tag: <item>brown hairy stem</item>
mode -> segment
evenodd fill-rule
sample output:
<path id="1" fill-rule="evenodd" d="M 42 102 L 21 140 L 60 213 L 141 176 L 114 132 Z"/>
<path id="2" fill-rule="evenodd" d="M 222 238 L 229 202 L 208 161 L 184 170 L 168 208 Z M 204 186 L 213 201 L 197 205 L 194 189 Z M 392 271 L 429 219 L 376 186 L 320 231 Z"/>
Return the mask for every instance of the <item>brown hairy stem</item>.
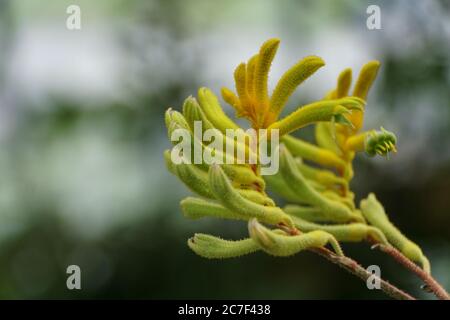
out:
<path id="1" fill-rule="evenodd" d="M 348 257 L 344 256 L 339 256 L 335 254 L 331 251 L 325 248 L 318 248 L 309 250 L 320 255 L 325 258 L 329 261 L 337 265 L 346 270 L 352 274 L 365 281 L 371 277 L 379 280 L 381 290 L 389 296 L 395 299 L 402 300 L 416 300 L 414 297 L 379 277 L 371 273 L 364 268 L 354 260 Z"/>
<path id="2" fill-rule="evenodd" d="M 416 300 L 414 297 L 379 277 L 375 275 L 368 271 L 359 264 L 354 260 L 348 257 L 336 255 L 334 252 L 324 247 L 320 248 L 309 249 L 309 251 L 313 252 L 323 257 L 329 261 L 337 265 L 366 282 L 369 277 L 375 278 L 380 282 L 380 286 L 381 290 L 389 296 L 395 299 L 400 300 Z M 291 235 L 297 235 L 303 233 L 296 228 L 290 228 L 281 224 L 280 223 L 279 227 L 287 233 Z"/>
<path id="3" fill-rule="evenodd" d="M 403 255 L 400 251 L 393 247 L 388 245 L 380 244 L 376 244 L 371 247 L 377 249 L 391 256 L 396 261 L 404 267 L 412 272 L 416 275 L 425 283 L 427 288 L 438 298 L 442 300 L 450 300 L 450 296 L 446 290 L 429 274 L 427 273 L 417 265 L 409 259 Z"/>

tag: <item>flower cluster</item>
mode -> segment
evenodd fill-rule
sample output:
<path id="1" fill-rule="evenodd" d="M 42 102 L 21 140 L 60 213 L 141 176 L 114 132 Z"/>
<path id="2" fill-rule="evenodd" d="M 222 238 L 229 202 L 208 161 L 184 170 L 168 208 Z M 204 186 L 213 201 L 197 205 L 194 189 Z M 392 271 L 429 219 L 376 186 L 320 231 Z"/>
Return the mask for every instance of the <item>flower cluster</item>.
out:
<path id="1" fill-rule="evenodd" d="M 199 255 L 208 258 L 231 258 L 261 250 L 275 256 L 289 256 L 306 249 L 319 248 L 330 244 L 337 256 L 343 255 L 339 242 L 354 241 L 369 241 L 395 247 L 411 260 L 420 263 L 426 272 L 431 272 L 428 260 L 417 245 L 405 237 L 390 221 L 379 201 L 372 193 L 357 206 L 349 186 L 353 173 L 352 163 L 356 153 L 362 151 L 371 156 L 380 155 L 384 156 L 396 151 L 396 138 L 394 134 L 382 128 L 378 130 L 361 131 L 368 92 L 376 77 L 379 66 L 377 60 L 364 64 L 350 96 L 349 92 L 352 82 L 352 69 L 346 69 L 339 75 L 336 87 L 321 100 L 297 108 L 294 112 L 280 119 L 280 115 L 289 98 L 298 86 L 325 64 L 321 58 L 312 55 L 299 61 L 283 75 L 269 97 L 268 74 L 279 45 L 279 39 L 272 39 L 265 42 L 258 53 L 237 67 L 234 73 L 236 93 L 226 87 L 222 89 L 222 98 L 236 110 L 236 116 L 247 118 L 254 130 L 278 130 L 282 143 L 278 149 L 281 168 L 277 174 L 264 176 L 260 174 L 260 164 L 208 164 L 191 161 L 175 163 L 171 157 L 175 148 L 165 151 L 165 158 L 168 169 L 200 197 L 188 197 L 181 201 L 181 208 L 186 218 L 197 219 L 209 217 L 247 221 L 250 236 L 241 240 L 226 240 L 208 234 L 196 234 L 188 242 L 189 247 Z M 256 151 L 247 144 L 225 136 L 227 129 L 242 130 L 223 110 L 218 99 L 210 89 L 200 88 L 197 98 L 188 97 L 183 104 L 182 113 L 169 109 L 166 113 L 166 125 L 171 139 L 175 129 L 183 129 L 191 136 L 193 144 L 220 157 L 230 156 L 211 150 L 211 146 L 194 135 L 195 122 L 201 121 L 204 129 L 213 129 L 223 134 L 223 144 L 233 146 L 232 151 L 242 150 L 247 154 Z M 315 143 L 307 142 L 289 134 L 308 125 L 315 125 Z M 284 198 L 288 204 L 281 209 L 266 192 L 267 188 Z"/>

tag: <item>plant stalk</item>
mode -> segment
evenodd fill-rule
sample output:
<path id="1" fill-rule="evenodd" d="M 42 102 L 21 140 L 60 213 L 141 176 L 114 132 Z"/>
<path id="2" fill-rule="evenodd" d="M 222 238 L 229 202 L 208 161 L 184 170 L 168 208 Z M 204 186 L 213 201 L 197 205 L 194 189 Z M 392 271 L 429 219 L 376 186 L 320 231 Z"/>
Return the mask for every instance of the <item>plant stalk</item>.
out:
<path id="1" fill-rule="evenodd" d="M 391 256 L 396 261 L 404 267 L 409 270 L 415 274 L 425 283 L 427 287 L 435 296 L 441 300 L 450 300 L 450 295 L 431 275 L 427 273 L 417 265 L 410 260 L 406 257 L 398 250 L 394 247 L 382 244 L 375 244 L 372 248 L 376 248 L 385 253 Z"/>
<path id="2" fill-rule="evenodd" d="M 366 282 L 371 277 L 378 280 L 380 283 L 380 289 L 389 296 L 395 299 L 400 300 L 417 300 L 413 296 L 398 288 L 394 285 L 368 271 L 359 264 L 354 260 L 348 257 L 344 256 L 339 256 L 330 250 L 324 247 L 320 248 L 309 249 L 309 251 L 313 252 L 323 257 L 329 261 L 339 266 L 354 275 Z M 301 231 L 295 228 L 288 228 L 287 226 L 279 225 L 279 227 L 289 234 L 293 235 L 297 235 L 302 233 Z"/>
<path id="3" fill-rule="evenodd" d="M 320 255 L 328 260 L 333 263 L 339 266 L 366 282 L 369 277 L 376 278 L 380 281 L 380 286 L 381 290 L 389 296 L 395 299 L 400 300 L 417 300 L 409 294 L 398 288 L 392 284 L 381 278 L 369 272 L 360 265 L 354 260 L 348 257 L 344 256 L 339 256 L 335 254 L 331 251 L 325 248 L 319 248 L 310 250 Z"/>

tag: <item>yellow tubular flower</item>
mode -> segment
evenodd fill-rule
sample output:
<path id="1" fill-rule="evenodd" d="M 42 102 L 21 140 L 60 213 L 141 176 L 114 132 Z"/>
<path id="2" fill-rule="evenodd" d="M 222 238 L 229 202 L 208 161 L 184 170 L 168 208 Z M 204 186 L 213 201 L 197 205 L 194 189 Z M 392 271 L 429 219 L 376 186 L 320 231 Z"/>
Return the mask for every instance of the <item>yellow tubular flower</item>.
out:
<path id="1" fill-rule="evenodd" d="M 382 127 L 380 131 L 374 130 L 366 131 L 356 135 L 350 136 L 346 141 L 344 148 L 347 151 L 356 151 L 354 152 L 365 151 L 368 155 L 372 156 L 376 154 L 382 155 L 386 155 L 390 152 L 397 152 L 395 145 L 396 141 L 396 137 L 393 133 L 386 130 Z"/>
<path id="2" fill-rule="evenodd" d="M 273 60 L 279 45 L 280 41 L 279 39 L 270 39 L 263 44 L 259 52 L 255 70 L 255 76 L 254 80 L 255 92 L 256 101 L 261 112 L 258 112 L 258 121 L 261 121 L 261 116 L 265 114 L 269 107 L 268 86 L 268 74 Z M 258 126 L 262 124 L 258 122 Z"/>
<path id="3" fill-rule="evenodd" d="M 330 150 L 338 156 L 342 156 L 342 151 L 337 143 L 335 136 L 336 134 L 334 126 L 330 123 L 326 122 L 320 122 L 316 124 L 315 133 L 315 139 L 318 146 Z"/>
<path id="4" fill-rule="evenodd" d="M 346 140 L 344 147 L 345 150 L 349 150 L 357 152 L 360 151 L 364 151 L 365 147 L 365 142 L 368 132 L 364 132 L 350 137 Z M 370 131 L 375 133 L 375 130 Z"/>
<path id="5" fill-rule="evenodd" d="M 265 121 L 267 126 L 274 122 L 279 115 L 282 109 L 290 96 L 298 86 L 318 69 L 326 64 L 320 57 L 311 56 L 303 59 L 286 72 L 279 81 L 270 99 L 270 109 Z"/>
<path id="6" fill-rule="evenodd" d="M 280 42 L 279 39 L 270 39 L 261 46 L 259 53 L 253 56 L 245 63 L 239 64 L 234 73 L 234 77 L 236 90 L 237 95 L 227 88 L 222 88 L 222 98 L 235 109 L 237 117 L 246 117 L 251 123 L 252 127 L 256 129 L 267 128 L 276 121 L 287 101 L 297 87 L 304 81 L 321 67 L 325 65 L 324 61 L 320 58 L 315 56 L 309 56 L 304 58 L 298 62 L 283 75 L 277 84 L 271 97 L 269 97 L 268 90 L 268 76 L 272 62 L 277 51 Z"/>
<path id="7" fill-rule="evenodd" d="M 368 92 L 370 89 L 377 75 L 380 65 L 379 61 L 370 61 L 362 67 L 357 81 L 354 88 L 353 95 L 361 98 L 366 100 Z M 364 116 L 363 112 L 355 112 L 352 116 L 348 117 L 355 127 L 355 131 L 359 131 L 362 127 L 363 123 L 363 116 Z"/>
<path id="8" fill-rule="evenodd" d="M 347 120 L 343 115 L 346 114 L 350 114 L 352 110 L 357 110 L 361 109 L 364 102 L 357 98 L 351 98 L 347 98 L 332 100 L 326 100 L 317 102 L 301 107 L 286 117 L 270 125 L 268 129 L 279 129 L 280 136 L 291 132 L 313 123 L 324 121 L 332 121 L 337 116 L 342 116 L 341 121 Z"/>
<path id="9" fill-rule="evenodd" d="M 233 107 L 236 111 L 236 117 L 240 117 L 244 116 L 244 111 L 241 105 L 240 100 L 232 91 L 225 87 L 221 88 L 221 93 L 224 100 Z"/>
<path id="10" fill-rule="evenodd" d="M 345 170 L 346 162 L 329 150 L 321 148 L 308 142 L 293 137 L 289 135 L 287 135 L 282 138 L 282 142 L 286 145 L 292 154 L 301 158 L 312 161 L 324 166 L 328 166 L 333 167 L 343 172 Z"/>
<path id="11" fill-rule="evenodd" d="M 341 98 L 347 96 L 352 82 L 352 69 L 348 68 L 347 68 L 339 75 L 337 88 L 335 92 L 336 92 L 336 98 Z"/>
<path id="12" fill-rule="evenodd" d="M 198 99 L 202 110 L 213 125 L 223 133 L 225 133 L 227 129 L 232 129 L 236 130 L 240 128 L 237 124 L 226 115 L 221 107 L 217 98 L 210 89 L 203 87 L 198 90 Z"/>
<path id="13" fill-rule="evenodd" d="M 241 104 L 245 109 L 248 105 L 248 97 L 246 87 L 246 64 L 244 63 L 240 63 L 234 72 L 234 77 L 236 89 L 239 98 L 241 102 Z"/>
<path id="14" fill-rule="evenodd" d="M 254 55 L 254 56 L 250 58 L 247 64 L 246 72 L 247 92 L 251 100 L 255 95 L 255 89 L 254 82 L 255 76 L 256 64 L 258 60 L 258 55 Z"/>
<path id="15" fill-rule="evenodd" d="M 280 115 L 296 88 L 325 64 L 320 57 L 308 56 L 300 60 L 282 75 L 270 97 L 268 87 L 268 74 L 279 45 L 280 39 L 270 39 L 263 44 L 257 54 L 238 65 L 234 72 L 235 92 L 227 88 L 220 89 L 223 99 L 235 109 L 237 117 L 246 117 L 254 130 L 246 132 L 226 115 L 214 93 L 206 88 L 199 88 L 198 98 L 188 97 L 183 104 L 182 113 L 169 109 L 164 117 L 170 139 L 179 128 L 191 139 L 185 145 L 184 136 L 174 136 L 173 149 L 164 151 L 164 159 L 168 170 L 179 178 L 187 187 L 202 198 L 187 197 L 180 204 L 186 218 L 197 219 L 208 217 L 248 221 L 249 238 L 235 241 L 204 234 L 195 234 L 188 242 L 189 247 L 199 255 L 211 259 L 236 257 L 260 251 L 276 256 L 289 256 L 307 249 L 322 248 L 321 252 L 337 263 L 350 262 L 343 254 L 338 241 L 369 241 L 397 248 L 407 258 L 422 265 L 424 271 L 430 274 L 430 263 L 420 247 L 405 236 L 393 225 L 382 206 L 373 194 L 362 200 L 359 207 L 355 205 L 355 193 L 349 188 L 353 173 L 352 163 L 356 153 L 363 151 L 369 156 L 388 156 L 390 152 L 396 152 L 397 139 L 394 133 L 383 129 L 360 132 L 363 124 L 364 109 L 368 93 L 376 77 L 380 65 L 379 61 L 371 61 L 362 67 L 352 93 L 349 94 L 352 83 L 352 71 L 349 67 L 340 72 L 336 86 L 321 100 L 298 107 L 295 111 L 280 119 Z M 265 149 L 280 160 L 273 175 L 263 176 L 266 163 L 256 153 Z M 293 137 L 290 133 L 311 124 L 316 124 L 315 144 Z M 267 186 L 292 204 L 281 209 L 267 193 Z M 196 148 L 215 162 L 197 162 L 190 151 Z M 213 143 L 206 144 L 210 139 L 198 136 L 210 132 L 217 134 Z M 325 245 L 331 245 L 335 254 L 323 250 Z M 186 161 L 172 161 L 173 154 Z M 245 163 L 238 161 L 239 155 L 245 155 Z M 199 122 L 202 126 L 198 135 L 196 129 Z M 263 140 L 263 134 L 274 141 Z M 259 135 L 252 141 L 253 132 Z M 278 146 L 278 136 L 283 144 Z M 261 224 L 272 225 L 271 229 Z"/>
<path id="16" fill-rule="evenodd" d="M 359 134 L 363 124 L 364 108 L 353 110 L 351 114 L 346 115 L 345 119 L 340 118 L 332 118 L 330 123 L 321 123 L 316 125 L 315 134 L 317 143 L 322 147 L 331 150 L 344 161 L 346 162 L 347 171 L 346 180 L 352 179 L 352 161 L 356 152 L 361 151 L 365 151 L 369 156 L 380 155 L 387 156 L 390 151 L 396 152 L 396 139 L 394 134 L 385 130 L 379 131 L 372 130 Z M 354 87 L 352 97 L 366 100 L 370 89 L 377 75 L 380 65 L 379 61 L 370 61 L 363 66 Z M 335 90 L 330 91 L 325 97 L 323 101 L 333 101 L 336 99 L 343 99 L 348 96 L 350 90 L 352 79 L 352 70 L 348 68 L 340 72 Z"/>

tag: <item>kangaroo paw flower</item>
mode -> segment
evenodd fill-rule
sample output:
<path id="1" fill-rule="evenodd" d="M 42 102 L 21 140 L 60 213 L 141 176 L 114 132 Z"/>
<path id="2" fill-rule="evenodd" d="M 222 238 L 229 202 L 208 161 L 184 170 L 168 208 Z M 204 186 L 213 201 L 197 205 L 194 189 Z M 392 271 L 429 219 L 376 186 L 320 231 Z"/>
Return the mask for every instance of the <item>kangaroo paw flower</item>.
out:
<path id="1" fill-rule="evenodd" d="M 389 219 L 383 207 L 372 192 L 366 199 L 362 200 L 360 206 L 363 214 L 369 223 L 383 232 L 390 243 L 403 253 L 406 257 L 415 262 L 421 263 L 424 270 L 428 273 L 430 273 L 430 266 L 428 260 L 424 255 L 419 246 L 404 236 L 392 223 Z"/>
<path id="2" fill-rule="evenodd" d="M 188 246 L 197 254 L 205 258 L 212 259 L 221 259 L 238 257 L 258 251 L 260 249 L 253 239 L 246 239 L 234 241 L 221 239 L 221 238 L 205 234 L 196 234 L 188 240 Z"/>
<path id="3" fill-rule="evenodd" d="M 272 255 L 277 256 L 290 256 L 307 249 L 322 247 L 329 243 L 333 248 L 337 255 L 342 256 L 344 255 L 338 241 L 329 233 L 319 230 L 303 234 L 292 236 L 279 233 L 269 229 L 258 223 L 257 219 L 251 219 L 248 224 L 249 233 L 251 237 L 263 250 Z"/>

